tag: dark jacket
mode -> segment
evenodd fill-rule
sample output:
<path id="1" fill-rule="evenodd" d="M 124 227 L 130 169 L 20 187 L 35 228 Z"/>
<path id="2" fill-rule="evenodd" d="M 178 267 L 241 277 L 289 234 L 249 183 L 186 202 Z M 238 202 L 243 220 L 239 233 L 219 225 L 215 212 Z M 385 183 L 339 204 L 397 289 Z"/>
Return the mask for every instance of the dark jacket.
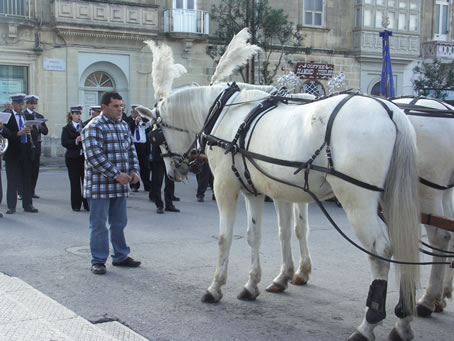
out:
<path id="1" fill-rule="evenodd" d="M 76 130 L 72 122 L 70 123 L 63 127 L 61 137 L 61 144 L 67 149 L 65 155 L 66 158 L 75 158 L 84 157 L 79 153 L 82 149 L 82 142 L 78 142 L 77 146 L 75 142 L 78 135 L 79 137 L 81 133 Z M 81 125 L 82 128 L 82 122 Z"/>
<path id="2" fill-rule="evenodd" d="M 6 161 L 16 159 L 23 157 L 27 158 L 31 160 L 33 157 L 33 144 L 31 139 L 29 135 L 27 137 L 27 143 L 22 145 L 21 141 L 21 137 L 17 135 L 19 129 L 14 113 L 11 112 L 11 116 L 7 124 L 4 124 L 2 135 L 3 136 L 8 139 L 8 147 L 3 156 L 3 159 Z M 31 120 L 35 118 L 27 112 L 23 112 L 25 120 Z"/>
<path id="3" fill-rule="evenodd" d="M 35 126 L 33 126 L 33 128 L 31 132 L 32 138 L 35 145 L 41 142 L 42 141 L 41 137 L 41 133 L 43 135 L 47 135 L 48 133 L 48 128 L 45 123 L 42 123 L 39 127 Z M 45 117 L 33 110 L 33 114 L 30 115 L 34 116 L 34 119 L 42 119 Z M 24 110 L 28 113 L 27 109 Z"/>

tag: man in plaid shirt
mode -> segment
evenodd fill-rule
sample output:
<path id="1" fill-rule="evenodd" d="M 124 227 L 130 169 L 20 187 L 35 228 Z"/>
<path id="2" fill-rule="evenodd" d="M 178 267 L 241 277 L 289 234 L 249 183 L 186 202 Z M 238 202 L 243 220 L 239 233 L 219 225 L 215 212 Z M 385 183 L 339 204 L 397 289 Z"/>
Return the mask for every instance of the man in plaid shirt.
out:
<path id="1" fill-rule="evenodd" d="M 141 263 L 128 256 L 130 251 L 125 239 L 124 232 L 127 222 L 127 198 L 129 191 L 129 184 L 134 184 L 139 181 L 138 172 L 139 167 L 136 152 L 128 126 L 122 119 L 122 97 L 116 92 L 106 92 L 101 99 L 102 114 L 94 119 L 83 129 L 82 138 L 85 160 L 84 196 L 88 201 L 90 209 L 89 225 L 90 229 L 91 271 L 95 274 L 106 274 L 105 264 L 109 254 L 109 232 L 106 226 L 107 220 L 110 225 L 110 238 L 113 249 L 112 262 L 113 266 L 138 267 Z"/>

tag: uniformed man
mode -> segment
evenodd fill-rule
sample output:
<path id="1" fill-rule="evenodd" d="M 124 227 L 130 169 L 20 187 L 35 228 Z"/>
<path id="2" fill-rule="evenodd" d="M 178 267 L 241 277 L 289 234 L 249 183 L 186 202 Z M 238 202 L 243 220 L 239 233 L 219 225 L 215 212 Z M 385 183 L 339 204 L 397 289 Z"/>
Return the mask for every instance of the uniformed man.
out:
<path id="1" fill-rule="evenodd" d="M 139 106 L 137 105 L 131 105 L 131 116 L 127 118 L 127 122 L 130 128 L 136 150 L 137 155 L 139 163 L 140 175 L 142 182 L 144 186 L 144 190 L 148 192 L 151 190 L 150 171 L 149 163 L 150 145 L 147 134 L 150 129 L 150 123 L 148 119 L 143 119 L 135 109 Z M 140 186 L 140 182 L 135 183 L 137 184 L 130 185 L 134 192 L 137 192 Z"/>
<path id="2" fill-rule="evenodd" d="M 42 140 L 42 135 L 48 135 L 48 128 L 44 122 L 39 125 L 34 125 L 32 129 L 31 134 L 33 142 L 35 148 L 33 150 L 34 154 L 32 164 L 32 178 L 31 182 L 32 198 L 39 198 L 35 191 L 38 178 L 39 174 L 40 161 Z M 39 97 L 35 95 L 29 95 L 25 97 L 26 110 L 29 114 L 33 116 L 35 120 L 38 119 L 44 119 L 44 116 L 37 112 L 35 110 L 38 104 Z"/>
<path id="3" fill-rule="evenodd" d="M 17 198 L 19 185 L 22 185 L 23 195 L 22 205 L 25 211 L 35 213 L 39 211 L 32 205 L 32 191 L 31 184 L 32 178 L 31 167 L 34 154 L 32 146 L 33 142 L 30 134 L 32 129 L 30 126 L 26 125 L 26 120 L 32 120 L 35 118 L 24 110 L 24 102 L 25 94 L 16 94 L 11 96 L 12 104 L 12 114 L 7 124 L 4 125 L 1 134 L 8 139 L 9 145 L 4 155 L 7 179 L 7 214 L 14 214 L 16 211 Z"/>
<path id="4" fill-rule="evenodd" d="M 89 111 L 90 118 L 87 120 L 83 122 L 83 126 L 86 126 L 91 120 L 100 115 L 102 111 L 101 106 L 97 105 L 93 105 L 95 106 L 90 106 L 90 113 Z"/>

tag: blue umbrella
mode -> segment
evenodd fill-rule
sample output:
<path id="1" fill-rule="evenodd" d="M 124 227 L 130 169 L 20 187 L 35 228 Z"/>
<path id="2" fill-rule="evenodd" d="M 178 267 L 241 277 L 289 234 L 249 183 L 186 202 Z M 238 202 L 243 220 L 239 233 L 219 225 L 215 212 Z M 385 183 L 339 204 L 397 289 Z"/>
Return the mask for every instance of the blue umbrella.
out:
<path id="1" fill-rule="evenodd" d="M 389 97 L 395 97 L 395 92 L 393 78 L 392 68 L 390 55 L 389 42 L 389 38 L 392 34 L 392 32 L 387 30 L 382 31 L 378 34 L 383 38 L 383 63 L 381 76 L 380 89 L 380 96 Z"/>

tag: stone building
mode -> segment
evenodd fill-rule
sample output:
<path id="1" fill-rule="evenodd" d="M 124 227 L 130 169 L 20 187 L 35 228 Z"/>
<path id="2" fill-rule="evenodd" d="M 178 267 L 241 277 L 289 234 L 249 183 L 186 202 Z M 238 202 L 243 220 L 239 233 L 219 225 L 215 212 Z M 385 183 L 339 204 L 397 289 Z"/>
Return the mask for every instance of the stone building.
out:
<path id="1" fill-rule="evenodd" d="M 38 108 L 49 120 L 50 133 L 44 142 L 44 153 L 48 155 L 62 154 L 59 138 L 69 105 L 81 104 L 85 107 L 99 103 L 102 92 L 114 89 L 122 93 L 128 109 L 133 102 L 152 107 L 155 101 L 151 81 L 151 53 L 143 41 L 151 39 L 165 40 L 173 49 L 176 61 L 186 66 L 188 73 L 174 82 L 176 87 L 191 83 L 208 84 L 215 65 L 206 52 L 207 45 L 212 44 L 216 23 L 210 16 L 211 6 L 221 0 L 0 0 L 0 111 L 10 94 L 18 92 L 36 94 L 41 98 Z M 328 92 L 327 78 L 342 71 L 345 75 L 349 88 L 358 88 L 367 93 L 377 94 L 382 65 L 380 32 L 385 18 L 389 20 L 388 30 L 394 31 L 390 43 L 396 95 L 413 94 L 411 82 L 414 66 L 420 61 L 429 61 L 435 58 L 450 61 L 454 58 L 452 38 L 453 21 L 451 0 L 269 0 L 270 6 L 282 8 L 304 36 L 304 45 L 311 48 L 311 53 L 288 54 L 282 62 L 282 66 L 291 71 L 298 71 L 304 82 L 303 90 L 323 94 Z M 88 117 L 89 110 L 85 109 L 83 119 Z"/>

